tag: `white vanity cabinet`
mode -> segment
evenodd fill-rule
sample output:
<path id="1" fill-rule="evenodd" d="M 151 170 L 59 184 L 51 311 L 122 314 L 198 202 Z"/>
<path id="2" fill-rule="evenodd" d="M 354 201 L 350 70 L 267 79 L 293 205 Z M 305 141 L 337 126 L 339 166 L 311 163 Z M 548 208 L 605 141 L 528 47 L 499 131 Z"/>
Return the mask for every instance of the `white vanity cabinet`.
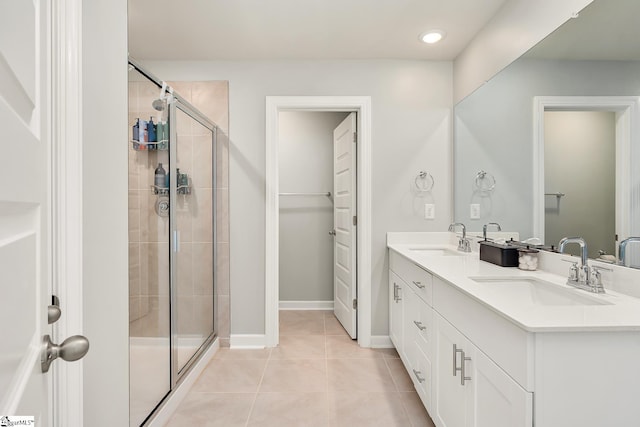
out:
<path id="1" fill-rule="evenodd" d="M 596 304 L 553 304 L 526 302 L 500 288 L 479 285 L 473 278 L 516 275 L 523 274 L 517 270 L 504 269 L 479 261 L 476 254 L 451 256 L 427 255 L 429 249 L 412 249 L 420 245 L 408 238 L 408 243 L 391 242 L 389 246 L 390 292 L 400 296 L 397 302 L 390 298 L 390 335 L 419 395 L 437 427 L 532 427 L 534 418 L 536 427 L 569 427 L 640 426 L 640 409 L 637 390 L 640 376 L 640 300 L 613 291 L 599 297 Z M 552 271 L 528 272 L 533 277 L 553 277 Z M 441 240 L 426 244 L 437 248 L 448 244 Z M 576 289 L 577 297 L 591 296 Z M 561 262 L 552 254 L 545 255 L 552 261 Z M 395 241 L 406 236 L 391 236 Z M 640 282 L 639 272 L 634 281 Z"/>
<path id="2" fill-rule="evenodd" d="M 436 296 L 442 301 L 442 311 L 457 320 L 457 316 L 470 316 L 460 320 L 465 329 L 474 322 L 486 322 L 487 327 L 496 326 L 482 316 L 476 317 L 475 307 L 468 306 L 469 301 L 458 299 L 458 292 L 447 293 L 449 285 L 395 252 L 390 251 L 389 291 L 390 297 L 390 336 L 407 370 L 422 401 L 438 427 L 532 427 L 532 394 L 526 391 L 438 311 Z M 527 341 L 513 336 L 512 332 L 497 327 L 487 335 L 497 334 L 509 341 L 508 346 L 520 346 L 527 352 Z M 507 351 L 503 353 L 499 345 L 488 342 L 489 349 L 498 351 L 506 359 L 519 358 L 519 352 Z"/>

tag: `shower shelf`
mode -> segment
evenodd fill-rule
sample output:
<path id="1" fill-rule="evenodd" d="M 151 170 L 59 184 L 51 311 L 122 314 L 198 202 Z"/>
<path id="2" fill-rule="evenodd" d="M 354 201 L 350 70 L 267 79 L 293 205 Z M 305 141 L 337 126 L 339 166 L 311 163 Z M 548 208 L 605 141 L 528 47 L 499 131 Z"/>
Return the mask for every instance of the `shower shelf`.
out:
<path id="1" fill-rule="evenodd" d="M 169 193 L 169 188 L 165 187 L 160 187 L 155 185 L 151 185 L 151 189 L 154 195 L 168 195 Z M 177 194 L 179 194 L 186 195 L 191 194 L 191 186 L 186 185 L 182 185 L 177 187 Z"/>
<path id="2" fill-rule="evenodd" d="M 130 140 L 132 146 L 135 151 L 167 151 L 168 149 L 168 140 L 163 140 L 156 142 L 142 142 L 135 140 Z M 167 143 L 165 147 L 159 147 L 159 144 Z"/>

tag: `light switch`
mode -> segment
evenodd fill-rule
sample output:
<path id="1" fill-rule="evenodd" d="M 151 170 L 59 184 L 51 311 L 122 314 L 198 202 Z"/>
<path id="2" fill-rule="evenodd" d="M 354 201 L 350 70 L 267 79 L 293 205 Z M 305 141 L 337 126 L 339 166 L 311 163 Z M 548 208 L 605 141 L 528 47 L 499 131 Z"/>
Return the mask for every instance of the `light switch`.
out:
<path id="1" fill-rule="evenodd" d="M 435 217 L 435 205 L 433 204 L 425 204 L 424 207 L 424 215 L 425 219 L 434 219 Z"/>
<path id="2" fill-rule="evenodd" d="M 481 215 L 480 208 L 480 204 L 470 204 L 470 219 L 480 219 L 480 213 Z"/>

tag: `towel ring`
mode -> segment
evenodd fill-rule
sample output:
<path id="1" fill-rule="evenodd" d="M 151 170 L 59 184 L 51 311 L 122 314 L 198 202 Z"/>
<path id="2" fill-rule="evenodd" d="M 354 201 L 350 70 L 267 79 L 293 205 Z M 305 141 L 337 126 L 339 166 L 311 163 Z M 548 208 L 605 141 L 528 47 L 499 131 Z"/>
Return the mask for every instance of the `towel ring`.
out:
<path id="1" fill-rule="evenodd" d="M 431 174 L 421 170 L 414 180 L 415 186 L 418 192 L 428 192 L 432 190 L 435 183 L 434 179 Z"/>
<path id="2" fill-rule="evenodd" d="M 475 183 L 476 189 L 482 192 L 490 192 L 494 190 L 496 185 L 496 180 L 494 176 L 489 173 L 485 172 L 484 170 L 480 170 L 477 174 L 475 179 Z"/>

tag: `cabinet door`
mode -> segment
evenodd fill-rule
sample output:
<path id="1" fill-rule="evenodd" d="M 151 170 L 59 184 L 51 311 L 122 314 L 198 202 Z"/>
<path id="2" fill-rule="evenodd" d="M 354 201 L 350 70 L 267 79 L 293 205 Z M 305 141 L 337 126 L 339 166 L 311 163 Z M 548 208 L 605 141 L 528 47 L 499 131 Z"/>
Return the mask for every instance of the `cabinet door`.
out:
<path id="1" fill-rule="evenodd" d="M 402 280 L 397 275 L 390 271 L 389 276 L 389 330 L 390 338 L 399 354 L 402 358 L 404 356 L 403 331 L 403 318 L 404 304 L 403 297 L 404 289 Z"/>
<path id="2" fill-rule="evenodd" d="M 434 380 L 434 404 L 433 417 L 436 424 L 440 427 L 464 427 L 468 425 L 467 414 L 469 382 L 462 386 L 461 381 L 461 373 L 454 368 L 462 366 L 461 353 L 456 353 L 454 346 L 461 351 L 471 345 L 462 334 L 438 314 L 434 313 L 436 327 L 435 334 L 435 341 L 434 362 L 432 368 Z M 464 368 L 469 368 L 471 363 L 467 362 Z"/>
<path id="3" fill-rule="evenodd" d="M 466 366 L 472 367 L 469 375 L 472 379 L 467 384 L 474 390 L 471 394 L 472 402 L 468 402 L 467 408 L 472 411 L 470 427 L 532 427 L 533 394 L 526 391 L 480 350 L 474 349 L 472 357 L 472 364 Z"/>

